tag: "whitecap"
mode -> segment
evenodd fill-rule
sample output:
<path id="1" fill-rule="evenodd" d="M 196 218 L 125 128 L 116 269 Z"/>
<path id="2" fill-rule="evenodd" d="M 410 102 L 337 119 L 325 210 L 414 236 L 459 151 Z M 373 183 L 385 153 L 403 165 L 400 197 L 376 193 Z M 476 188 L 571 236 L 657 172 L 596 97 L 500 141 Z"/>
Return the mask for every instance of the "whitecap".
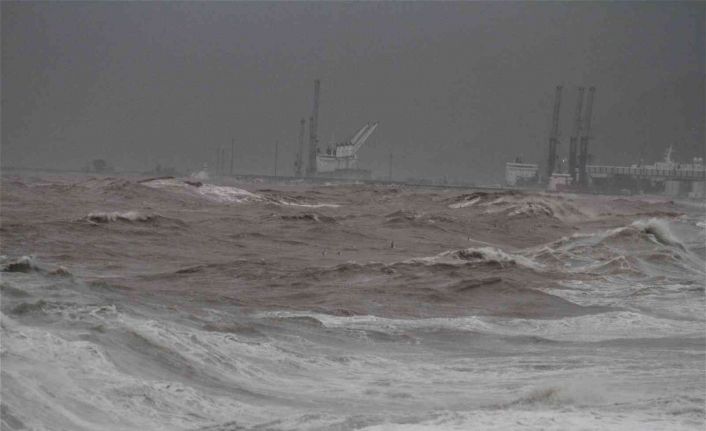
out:
<path id="1" fill-rule="evenodd" d="M 285 318 L 290 317 L 310 317 L 318 320 L 326 327 L 396 332 L 415 329 L 430 330 L 444 329 L 476 332 L 507 336 L 534 336 L 557 341 L 578 342 L 595 342 L 615 339 L 658 338 L 670 336 L 703 336 L 703 321 L 674 320 L 649 316 L 641 313 L 629 311 L 619 311 L 555 319 L 523 319 L 487 316 L 471 316 L 448 318 L 398 319 L 370 315 L 348 316 L 338 316 L 316 313 L 278 311 L 263 313 L 260 316 Z"/>
<path id="2" fill-rule="evenodd" d="M 470 200 L 456 203 L 452 204 L 449 205 L 449 208 L 456 209 L 468 207 L 474 205 L 480 201 L 480 196 L 478 196 Z"/>
<path id="3" fill-rule="evenodd" d="M 471 262 L 495 262 L 503 264 L 516 264 L 533 269 L 541 269 L 542 265 L 526 257 L 516 254 L 507 253 L 500 249 L 495 247 L 478 247 L 446 251 L 434 256 L 429 257 L 413 258 L 405 261 L 402 263 L 418 263 L 433 264 L 437 263 L 454 264 L 463 264 Z"/>
<path id="4" fill-rule="evenodd" d="M 119 221 L 119 220 L 132 222 L 141 221 L 148 221 L 154 218 L 155 216 L 143 214 L 137 211 L 129 211 L 125 212 L 92 212 L 87 215 L 85 219 L 90 222 L 97 223 L 103 223 Z"/>

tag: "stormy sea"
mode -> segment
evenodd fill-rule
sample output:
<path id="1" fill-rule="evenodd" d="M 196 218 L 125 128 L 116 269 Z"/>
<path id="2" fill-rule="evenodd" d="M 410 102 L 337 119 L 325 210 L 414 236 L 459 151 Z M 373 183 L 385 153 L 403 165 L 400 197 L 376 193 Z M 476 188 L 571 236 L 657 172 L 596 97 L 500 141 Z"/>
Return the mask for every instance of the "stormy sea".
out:
<path id="1" fill-rule="evenodd" d="M 123 177 L 29 173 L 2 177 L 1 338 L 1 414 L 3 430 L 470 430 L 668 430 L 705 429 L 705 364 L 706 208 L 700 203 L 653 196 L 601 196 L 484 189 L 441 188 L 376 184 L 343 184 Z"/>

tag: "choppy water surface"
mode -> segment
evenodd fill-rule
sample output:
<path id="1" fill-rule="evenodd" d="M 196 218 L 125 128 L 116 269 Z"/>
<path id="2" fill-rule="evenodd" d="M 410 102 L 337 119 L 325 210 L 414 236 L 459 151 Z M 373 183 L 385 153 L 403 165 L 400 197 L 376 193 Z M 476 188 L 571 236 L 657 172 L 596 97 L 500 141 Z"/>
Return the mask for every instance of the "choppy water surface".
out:
<path id="1" fill-rule="evenodd" d="M 705 355 L 706 217 L 703 206 L 647 197 L 622 198 L 430 189 L 397 186 L 230 183 L 202 184 L 173 179 L 142 181 L 138 179 L 30 176 L 2 178 L 2 268 L 2 429 L 93 430 L 220 430 L 557 429 L 703 430 L 705 419 Z"/>

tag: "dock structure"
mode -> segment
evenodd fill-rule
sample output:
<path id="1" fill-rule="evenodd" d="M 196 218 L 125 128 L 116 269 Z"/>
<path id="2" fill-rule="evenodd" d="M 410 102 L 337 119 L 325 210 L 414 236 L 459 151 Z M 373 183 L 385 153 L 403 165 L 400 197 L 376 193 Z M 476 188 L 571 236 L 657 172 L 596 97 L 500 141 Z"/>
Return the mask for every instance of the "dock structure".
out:
<path id="1" fill-rule="evenodd" d="M 706 197 L 706 166 L 702 157 L 694 157 L 691 163 L 677 163 L 671 159 L 672 147 L 669 147 L 665 154 L 665 160 L 651 165 L 614 166 L 596 165 L 588 165 L 586 169 L 587 176 L 594 189 L 633 190 L 637 192 L 650 191 L 658 191 L 670 196 L 684 196 L 699 199 Z"/>
<path id="2" fill-rule="evenodd" d="M 615 166 L 593 165 L 587 165 L 586 170 L 589 177 L 593 179 L 598 178 L 606 178 L 612 176 L 627 176 L 642 179 L 647 179 L 659 181 L 706 181 L 706 170 L 703 166 L 697 167 L 692 164 L 686 164 L 684 168 L 680 167 L 676 167 L 669 169 L 662 169 L 651 166 Z"/>
<path id="3" fill-rule="evenodd" d="M 671 159 L 672 149 L 667 150 L 664 160 L 650 165 L 615 166 L 611 165 L 587 165 L 582 170 L 585 174 L 586 186 L 571 182 L 571 178 L 569 174 L 555 172 L 550 179 L 548 188 L 552 191 L 583 191 L 587 192 L 628 194 L 639 193 L 652 193 L 701 199 L 706 198 L 706 166 L 702 157 L 696 157 L 689 163 L 677 163 Z M 538 182 L 539 165 L 517 162 L 506 162 L 505 172 L 507 185 L 518 187 L 536 187 Z"/>

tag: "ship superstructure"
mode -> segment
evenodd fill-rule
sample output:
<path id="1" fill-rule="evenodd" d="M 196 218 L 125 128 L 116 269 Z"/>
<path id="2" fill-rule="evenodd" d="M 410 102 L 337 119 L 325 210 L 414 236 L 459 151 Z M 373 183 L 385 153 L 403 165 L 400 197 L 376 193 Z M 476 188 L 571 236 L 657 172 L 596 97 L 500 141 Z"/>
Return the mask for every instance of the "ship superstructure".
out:
<path id="1" fill-rule="evenodd" d="M 320 80 L 314 80 L 314 92 L 312 113 L 309 119 L 309 137 L 308 160 L 306 171 L 306 177 L 333 177 L 359 179 L 371 179 L 371 170 L 358 169 L 358 152 L 363 145 L 370 137 L 378 126 L 378 122 L 368 122 L 362 127 L 349 139 L 343 142 L 330 144 L 323 150 L 319 144 L 318 132 L 320 97 Z M 295 174 L 299 176 L 304 176 L 304 137 L 305 119 L 300 121 L 299 145 L 294 164 Z"/>
<path id="2" fill-rule="evenodd" d="M 347 173 L 353 173 L 353 171 L 361 171 L 358 167 L 358 158 L 357 153 L 363 145 L 377 128 L 378 122 L 364 124 L 349 140 L 343 142 L 330 145 L 322 152 L 320 148 L 316 158 L 317 174 L 324 176 L 339 171 L 343 171 Z M 358 172 L 363 176 L 363 172 Z"/>

